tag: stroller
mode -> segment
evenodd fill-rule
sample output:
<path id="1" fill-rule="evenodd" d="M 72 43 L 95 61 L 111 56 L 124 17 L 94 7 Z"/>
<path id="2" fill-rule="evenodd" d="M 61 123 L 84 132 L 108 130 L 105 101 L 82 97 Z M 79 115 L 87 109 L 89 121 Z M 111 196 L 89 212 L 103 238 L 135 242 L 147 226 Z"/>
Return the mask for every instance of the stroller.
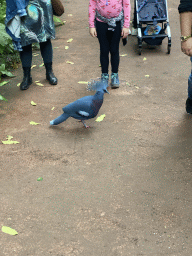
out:
<path id="1" fill-rule="evenodd" d="M 142 47 L 142 43 L 143 41 L 150 45 L 161 45 L 164 38 L 168 36 L 168 42 L 167 53 L 170 54 L 171 44 L 171 32 L 169 22 L 168 13 L 167 0 L 135 0 L 134 5 L 134 17 L 133 26 L 138 29 L 138 36 L 137 34 L 139 50 L 139 55 L 141 55 Z M 161 26 L 160 26 L 156 24 L 161 23 Z M 165 32 L 166 28 L 167 30 L 167 35 Z"/>

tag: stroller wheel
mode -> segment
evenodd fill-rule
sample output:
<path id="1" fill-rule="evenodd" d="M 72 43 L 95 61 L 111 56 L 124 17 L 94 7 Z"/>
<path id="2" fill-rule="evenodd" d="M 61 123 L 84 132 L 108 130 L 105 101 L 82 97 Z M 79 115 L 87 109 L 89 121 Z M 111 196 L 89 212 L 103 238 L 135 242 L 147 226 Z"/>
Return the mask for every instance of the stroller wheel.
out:
<path id="1" fill-rule="evenodd" d="M 139 50 L 139 55 L 141 55 L 142 49 L 142 39 L 140 38 L 138 38 L 138 42 Z"/>
<path id="2" fill-rule="evenodd" d="M 171 46 L 171 39 L 169 37 L 168 41 L 167 54 L 170 54 Z"/>

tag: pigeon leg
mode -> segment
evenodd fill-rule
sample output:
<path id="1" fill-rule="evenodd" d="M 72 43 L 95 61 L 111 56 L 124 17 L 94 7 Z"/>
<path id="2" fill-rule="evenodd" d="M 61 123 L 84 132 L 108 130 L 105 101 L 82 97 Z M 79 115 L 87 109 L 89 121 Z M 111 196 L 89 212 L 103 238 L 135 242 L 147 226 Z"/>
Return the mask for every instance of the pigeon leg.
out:
<path id="1" fill-rule="evenodd" d="M 83 120 L 81 120 L 81 121 L 85 127 L 85 128 L 89 128 L 91 126 L 87 126 Z"/>

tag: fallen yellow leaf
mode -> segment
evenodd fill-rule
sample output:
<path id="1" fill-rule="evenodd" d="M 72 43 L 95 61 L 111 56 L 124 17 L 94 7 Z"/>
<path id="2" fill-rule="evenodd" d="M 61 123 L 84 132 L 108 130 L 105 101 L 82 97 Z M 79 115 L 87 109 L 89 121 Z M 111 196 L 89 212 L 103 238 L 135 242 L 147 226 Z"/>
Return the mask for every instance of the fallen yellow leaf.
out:
<path id="1" fill-rule="evenodd" d="M 66 51 L 68 48 L 69 50 L 69 46 L 65 46 Z"/>
<path id="2" fill-rule="evenodd" d="M 51 110 L 54 110 L 56 108 L 54 107 L 53 106 Z"/>
<path id="3" fill-rule="evenodd" d="M 58 47 L 54 47 L 54 49 L 60 48 Z"/>
<path id="4" fill-rule="evenodd" d="M 69 43 L 73 41 L 73 38 L 72 38 L 68 40 L 67 43 Z"/>
<path id="5" fill-rule="evenodd" d="M 119 56 L 123 57 L 128 55 L 127 54 L 122 54 Z"/>
<path id="6" fill-rule="evenodd" d="M 39 55 L 40 54 L 34 53 L 33 56 L 35 57 Z"/>
<path id="7" fill-rule="evenodd" d="M 145 75 L 145 77 L 149 77 L 149 75 Z"/>
<path id="8" fill-rule="evenodd" d="M 19 87 L 21 83 L 19 83 L 18 82 L 17 87 Z"/>
<path id="9" fill-rule="evenodd" d="M 37 83 L 41 81 L 39 80 L 37 81 L 34 82 Z"/>
<path id="10" fill-rule="evenodd" d="M 68 16 L 74 16 L 72 14 L 68 14 Z"/>
<path id="11" fill-rule="evenodd" d="M 33 121 L 28 122 L 32 125 L 39 125 L 41 123 L 37 123 Z"/>
<path id="12" fill-rule="evenodd" d="M 38 66 L 40 67 L 44 66 L 44 63 L 43 63 Z"/>
<path id="13" fill-rule="evenodd" d="M 41 83 L 37 82 L 35 83 L 40 86 L 45 86 Z"/>
<path id="14" fill-rule="evenodd" d="M 146 56 L 145 58 L 144 56 L 143 61 L 147 60 Z"/>
<path id="15" fill-rule="evenodd" d="M 100 116 L 94 121 L 99 122 L 103 121 L 103 119 L 104 119 L 106 115 L 104 114 Z"/>
<path id="16" fill-rule="evenodd" d="M 17 231 L 9 227 L 5 226 L 2 227 L 2 232 L 6 233 L 10 235 L 17 235 L 18 234 Z"/>
<path id="17" fill-rule="evenodd" d="M 37 104 L 35 102 L 31 101 L 31 105 L 36 106 Z"/>
<path id="18" fill-rule="evenodd" d="M 67 61 L 65 62 L 69 64 L 75 64 L 73 62 Z"/>
<path id="19" fill-rule="evenodd" d="M 77 83 L 82 84 L 88 84 L 88 82 L 86 81 L 80 81 Z"/>
<path id="20" fill-rule="evenodd" d="M 10 135 L 9 136 L 8 134 L 7 139 L 6 141 L 2 141 L 3 144 L 17 144 L 20 142 L 16 141 L 12 141 L 10 140 L 14 137 Z"/>
<path id="21" fill-rule="evenodd" d="M 34 65 L 30 68 L 32 69 L 38 65 Z"/>

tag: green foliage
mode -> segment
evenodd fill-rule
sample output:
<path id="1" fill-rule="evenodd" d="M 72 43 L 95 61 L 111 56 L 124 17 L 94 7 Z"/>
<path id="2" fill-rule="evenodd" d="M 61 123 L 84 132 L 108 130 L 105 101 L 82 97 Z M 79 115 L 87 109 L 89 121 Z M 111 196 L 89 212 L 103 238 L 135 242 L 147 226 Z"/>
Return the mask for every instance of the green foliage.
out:
<path id="1" fill-rule="evenodd" d="M 6 14 L 6 0 L 0 0 L 0 23 L 4 23 L 5 18 Z"/>
<path id="2" fill-rule="evenodd" d="M 60 26 L 65 24 L 63 23 L 65 22 L 61 21 L 61 19 L 54 15 L 53 18 L 53 20 L 56 26 Z"/>

